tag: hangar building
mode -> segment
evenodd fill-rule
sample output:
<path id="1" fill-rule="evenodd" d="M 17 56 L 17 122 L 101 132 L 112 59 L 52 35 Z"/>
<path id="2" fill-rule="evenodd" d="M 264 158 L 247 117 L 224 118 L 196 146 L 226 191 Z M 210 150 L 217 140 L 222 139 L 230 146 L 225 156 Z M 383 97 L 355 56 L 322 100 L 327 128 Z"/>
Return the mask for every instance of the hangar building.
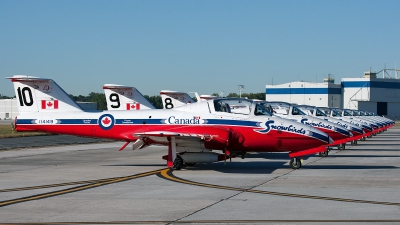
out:
<path id="1" fill-rule="evenodd" d="M 382 78 L 377 78 L 377 73 L 369 71 L 366 71 L 363 78 L 343 78 L 341 84 L 342 88 L 343 104 L 344 108 L 365 110 L 377 113 L 379 115 L 400 116 L 400 79 Z"/>
<path id="2" fill-rule="evenodd" d="M 266 101 L 281 101 L 299 104 L 311 105 L 323 107 L 341 107 L 342 103 L 342 90 L 340 84 L 334 84 L 334 78 L 325 78 L 323 83 L 319 83 L 305 82 L 301 81 L 293 82 L 277 85 L 266 85 Z"/>
<path id="3" fill-rule="evenodd" d="M 341 84 L 334 84 L 334 79 L 329 77 L 324 79 L 324 83 L 298 82 L 294 82 L 277 85 L 266 85 L 266 101 L 282 101 L 299 104 L 303 104 L 327 107 L 334 107 L 354 109 L 364 110 L 391 117 L 396 118 L 400 117 L 400 81 L 397 75 L 398 69 L 392 69 L 396 71 L 396 78 L 386 77 L 384 70 L 382 78 L 378 78 L 376 72 L 366 71 L 362 78 L 342 78 Z"/>

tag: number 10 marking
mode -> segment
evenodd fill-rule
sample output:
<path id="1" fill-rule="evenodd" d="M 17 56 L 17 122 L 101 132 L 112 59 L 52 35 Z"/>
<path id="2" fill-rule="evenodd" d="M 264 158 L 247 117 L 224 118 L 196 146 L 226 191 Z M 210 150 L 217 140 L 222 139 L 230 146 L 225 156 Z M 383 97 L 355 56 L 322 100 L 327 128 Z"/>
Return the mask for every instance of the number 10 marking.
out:
<path id="1" fill-rule="evenodd" d="M 22 88 L 22 91 L 20 87 L 17 88 L 17 89 L 20 106 L 24 106 L 24 105 L 28 106 L 32 106 L 34 101 L 33 100 L 32 92 L 30 88 L 26 87 Z M 27 93 L 28 95 L 28 100 L 27 97 Z"/>

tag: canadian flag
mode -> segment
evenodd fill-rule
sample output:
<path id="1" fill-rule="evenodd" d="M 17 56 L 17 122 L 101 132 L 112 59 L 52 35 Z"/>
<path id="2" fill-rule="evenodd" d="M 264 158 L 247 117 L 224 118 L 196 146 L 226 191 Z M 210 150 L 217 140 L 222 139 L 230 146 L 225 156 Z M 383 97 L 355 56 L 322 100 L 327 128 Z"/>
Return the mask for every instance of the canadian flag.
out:
<path id="1" fill-rule="evenodd" d="M 58 109 L 58 100 L 52 100 L 48 101 L 46 100 L 42 100 L 41 105 L 42 107 L 40 108 L 45 109 Z"/>
<path id="2" fill-rule="evenodd" d="M 126 103 L 126 110 L 140 110 L 140 104 L 138 103 Z"/>

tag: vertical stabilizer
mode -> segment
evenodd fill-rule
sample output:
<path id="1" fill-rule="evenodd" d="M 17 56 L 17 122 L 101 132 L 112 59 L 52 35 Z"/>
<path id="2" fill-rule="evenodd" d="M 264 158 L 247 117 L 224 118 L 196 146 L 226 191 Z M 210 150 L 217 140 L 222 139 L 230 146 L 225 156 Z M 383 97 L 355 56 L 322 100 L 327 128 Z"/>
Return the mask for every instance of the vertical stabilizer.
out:
<path id="1" fill-rule="evenodd" d="M 7 77 L 7 79 L 11 79 L 14 85 L 15 94 L 18 101 L 18 109 L 19 113 L 42 112 L 59 112 L 82 111 L 82 109 L 59 85 L 51 79 L 42 78 L 24 75 L 15 75 L 12 77 Z"/>
<path id="2" fill-rule="evenodd" d="M 127 86 L 112 84 L 105 84 L 103 87 L 107 103 L 107 110 L 133 110 L 152 109 L 156 109 L 136 88 Z"/>
<path id="3" fill-rule="evenodd" d="M 164 110 L 165 109 L 171 109 L 177 107 L 187 105 L 185 104 L 195 103 L 195 102 L 187 93 L 183 92 L 174 91 L 166 90 L 162 90 L 160 93 L 162 100 Z"/>

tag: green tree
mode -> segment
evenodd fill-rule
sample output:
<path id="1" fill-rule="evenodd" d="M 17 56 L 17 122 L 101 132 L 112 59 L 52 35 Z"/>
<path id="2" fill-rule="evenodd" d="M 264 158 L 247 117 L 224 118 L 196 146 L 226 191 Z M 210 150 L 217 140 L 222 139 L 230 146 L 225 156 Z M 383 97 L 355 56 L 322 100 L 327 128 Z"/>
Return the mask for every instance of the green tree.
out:
<path id="1" fill-rule="evenodd" d="M 83 95 L 75 96 L 69 93 L 69 95 L 74 101 L 81 102 L 96 102 L 97 104 L 97 110 L 107 110 L 107 106 L 105 96 L 105 94 L 101 93 L 90 92 L 88 96 L 81 96 Z"/>
<path id="2" fill-rule="evenodd" d="M 0 99 L 10 99 L 15 98 L 15 96 L 13 97 L 6 96 L 4 95 L 0 95 Z"/>
<path id="3" fill-rule="evenodd" d="M 144 95 L 145 98 L 154 106 L 158 109 L 162 109 L 163 107 L 162 100 L 161 96 L 152 96 Z"/>
<path id="4" fill-rule="evenodd" d="M 235 93 L 230 93 L 225 97 L 231 98 L 235 98 L 239 97 L 239 95 Z"/>
<path id="5" fill-rule="evenodd" d="M 107 110 L 107 105 L 105 95 L 104 93 L 100 93 L 90 92 L 88 98 L 86 99 L 90 102 L 97 102 L 97 109 L 100 110 Z"/>

